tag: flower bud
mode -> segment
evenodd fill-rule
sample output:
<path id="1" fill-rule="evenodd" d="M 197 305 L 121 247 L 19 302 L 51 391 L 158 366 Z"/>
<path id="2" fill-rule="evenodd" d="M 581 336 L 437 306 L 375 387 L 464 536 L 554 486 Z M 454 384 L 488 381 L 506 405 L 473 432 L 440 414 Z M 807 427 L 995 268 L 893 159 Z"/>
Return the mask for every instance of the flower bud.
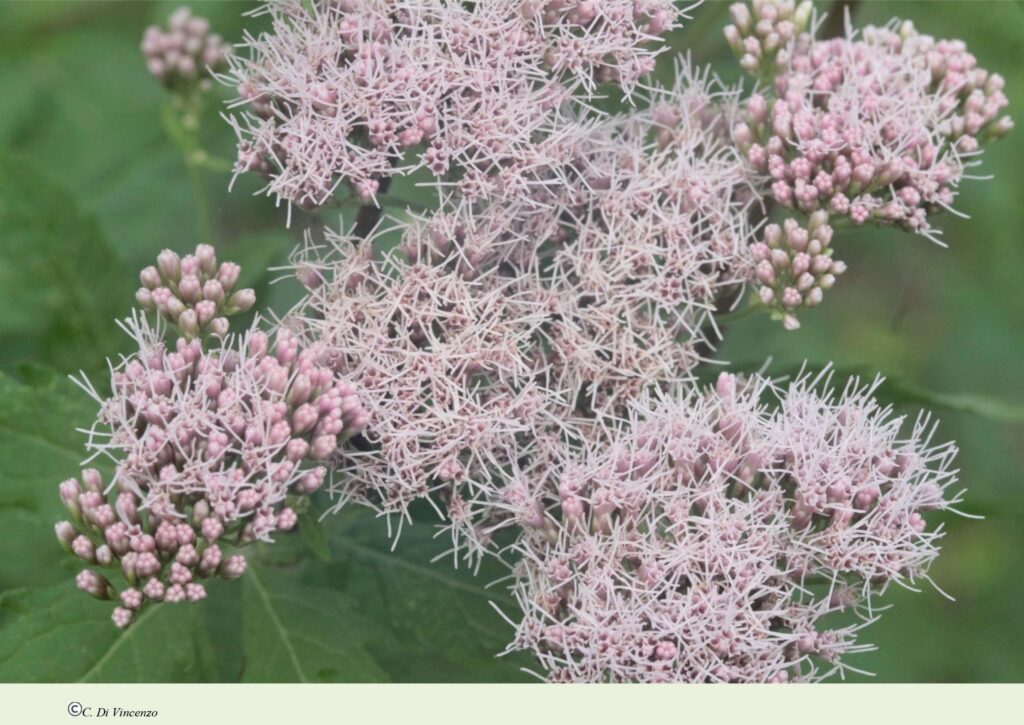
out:
<path id="1" fill-rule="evenodd" d="M 217 337 L 223 337 L 227 335 L 230 328 L 230 324 L 227 318 L 223 317 L 219 317 L 212 320 L 209 325 L 209 333 Z"/>
<path id="2" fill-rule="evenodd" d="M 152 290 L 162 285 L 161 275 L 155 266 L 148 266 L 140 272 L 140 281 L 143 287 L 147 289 Z"/>
<path id="3" fill-rule="evenodd" d="M 196 247 L 195 256 L 199 261 L 201 271 L 204 276 L 211 277 L 215 274 L 217 269 L 215 248 L 208 244 L 200 244 Z"/>
<path id="4" fill-rule="evenodd" d="M 71 522 L 67 521 L 62 521 L 55 524 L 55 533 L 59 542 L 65 550 L 70 552 L 72 543 L 77 536 L 77 532 Z"/>
<path id="5" fill-rule="evenodd" d="M 94 468 L 82 469 L 81 476 L 82 482 L 87 491 L 103 494 L 103 484 L 102 477 L 98 470 Z"/>
<path id="6" fill-rule="evenodd" d="M 110 599 L 113 594 L 113 588 L 105 578 L 90 570 L 87 569 L 80 572 L 76 578 L 76 584 L 79 589 L 89 594 L 97 599 L 104 600 Z"/>
<path id="7" fill-rule="evenodd" d="M 217 275 L 217 281 L 219 281 L 225 293 L 230 292 L 234 287 L 239 277 L 240 271 L 240 267 L 236 264 L 229 262 L 225 262 L 220 265 Z"/>
<path id="8" fill-rule="evenodd" d="M 153 301 L 151 291 L 144 287 L 138 289 L 135 295 L 135 298 L 140 307 L 147 311 L 151 311 L 155 310 L 155 305 Z"/>
<path id="9" fill-rule="evenodd" d="M 207 300 L 219 305 L 223 300 L 225 296 L 224 286 L 216 279 L 208 279 L 203 286 L 203 297 Z"/>
<path id="10" fill-rule="evenodd" d="M 178 318 L 178 327 L 182 334 L 187 338 L 193 338 L 198 336 L 200 328 L 199 324 L 198 315 L 194 309 L 185 309 Z"/>
<path id="11" fill-rule="evenodd" d="M 157 264 L 159 271 L 163 278 L 171 282 L 176 283 L 180 279 L 181 273 L 181 261 L 179 256 L 171 250 L 165 249 L 158 255 Z"/>
<path id="12" fill-rule="evenodd" d="M 225 307 L 225 314 L 230 315 L 245 312 L 253 306 L 256 300 L 255 291 L 247 288 L 238 291 L 231 295 Z"/>

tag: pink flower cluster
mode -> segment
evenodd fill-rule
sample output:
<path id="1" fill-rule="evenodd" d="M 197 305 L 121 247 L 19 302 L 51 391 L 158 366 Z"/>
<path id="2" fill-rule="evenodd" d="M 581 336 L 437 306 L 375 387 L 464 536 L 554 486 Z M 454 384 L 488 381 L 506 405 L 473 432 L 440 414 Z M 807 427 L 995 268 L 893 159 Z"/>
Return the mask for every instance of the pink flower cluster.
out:
<path id="1" fill-rule="evenodd" d="M 209 22 L 204 18 L 193 15 L 187 6 L 175 11 L 169 18 L 167 32 L 154 25 L 146 29 L 140 46 L 150 73 L 168 88 L 176 90 L 198 89 L 203 92 L 211 87 L 213 74 L 226 68 L 226 62 L 231 53 L 231 47 L 218 35 L 210 32 Z"/>
<path id="2" fill-rule="evenodd" d="M 732 23 L 723 28 L 726 40 L 736 55 L 743 70 L 763 80 L 771 80 L 780 67 L 785 67 L 788 62 L 791 42 L 806 31 L 813 22 L 813 3 L 809 0 L 804 0 L 797 5 L 794 0 L 752 0 L 749 6 L 743 2 L 732 3 L 729 9 Z"/>
<path id="3" fill-rule="evenodd" d="M 552 394 L 533 381 L 530 334 L 543 322 L 543 311 L 507 279 L 491 273 L 471 279 L 443 266 L 408 261 L 393 253 L 382 263 L 372 259 L 370 242 L 356 249 L 349 238 L 339 237 L 332 257 L 299 263 L 317 280 L 327 279 L 312 290 L 301 311 L 303 326 L 312 343 L 325 349 L 335 369 L 358 384 L 372 422 L 363 433 L 372 449 L 352 453 L 342 461 L 343 501 L 352 496 L 379 506 L 387 513 L 403 513 L 410 502 L 445 487 L 448 507 L 470 506 L 476 488 L 489 485 L 493 472 L 514 462 L 519 449 L 528 445 L 530 433 Z"/>
<path id="4" fill-rule="evenodd" d="M 866 648 L 855 640 L 860 624 L 837 625 L 830 615 L 847 609 L 866 623 L 873 618 L 872 599 L 890 584 L 908 585 L 925 576 L 926 567 L 937 554 L 941 528 L 926 522 L 927 511 L 952 507 L 959 498 L 944 493 L 955 480 L 953 445 L 931 445 L 928 419 L 919 419 L 908 438 L 900 435 L 903 420 L 872 401 L 873 387 L 852 383 L 836 398 L 826 379 L 802 377 L 780 390 L 759 377 L 743 383 L 724 373 L 714 391 L 639 398 L 624 423 L 606 426 L 575 453 L 569 449 L 547 477 L 534 480 L 544 519 L 520 539 L 515 592 L 524 613 L 510 648 L 532 650 L 552 681 L 697 682 L 774 682 L 819 680 L 844 667 L 843 656 Z"/>
<path id="5" fill-rule="evenodd" d="M 734 129 L 735 140 L 755 170 L 768 176 L 771 198 L 781 206 L 806 213 L 821 209 L 861 224 L 868 222 L 895 224 L 933 238 L 936 233 L 927 216 L 952 204 L 968 158 L 985 140 L 1006 134 L 1013 124 L 999 115 L 1007 103 L 1002 78 L 977 67 L 976 61 L 960 41 L 938 41 L 915 32 L 909 23 L 865 30 L 861 36 L 816 41 L 807 33 L 791 41 L 786 64 L 774 78 L 775 99 L 755 94 L 746 103 L 743 120 Z"/>
<path id="6" fill-rule="evenodd" d="M 171 250 L 165 250 L 158 256 L 157 265 L 147 267 L 140 272 L 141 285 L 136 294 L 136 301 L 145 310 L 158 313 L 162 318 L 174 325 L 183 337 L 190 339 L 211 334 L 218 337 L 224 337 L 229 331 L 228 317 L 249 310 L 255 302 L 255 293 L 251 288 L 234 291 L 240 272 L 239 266 L 231 262 L 224 262 L 218 266 L 214 247 L 200 243 L 194 253 L 182 258 Z"/>
<path id="7" fill-rule="evenodd" d="M 983 70 L 959 41 L 936 41 L 903 23 L 819 41 L 810 2 L 759 0 L 732 6 L 726 37 L 744 68 L 764 85 L 748 98 L 682 61 L 670 87 L 646 87 L 660 37 L 685 14 L 673 0 L 313 0 L 276 0 L 254 11 L 272 26 L 228 58 L 239 153 L 235 173 L 262 173 L 268 194 L 306 208 L 326 204 L 344 184 L 362 204 L 375 204 L 393 176 L 419 172 L 437 192 L 438 208 L 373 228 L 364 222 L 298 249 L 291 262 L 307 293 L 271 338 L 254 330 L 233 341 L 226 318 L 253 305 L 252 290 L 236 290 L 238 270 L 202 245 L 184 259 L 168 252 L 142 273 L 137 302 L 178 329 L 174 346 L 137 317 L 127 325 L 140 350 L 112 370 L 112 396 L 104 399 L 88 448 L 114 460 L 116 496 L 109 500 L 95 471 L 61 487 L 72 520 L 58 524 L 57 537 L 91 567 L 79 575 L 79 587 L 99 598 L 122 598 L 113 620 L 123 628 L 149 600 L 201 599 L 205 576 L 239 576 L 246 560 L 230 550 L 296 525 L 295 503 L 337 470 L 336 507 L 355 500 L 404 523 L 416 499 L 434 506 L 456 562 L 494 554 L 515 560 L 511 587 L 522 610 L 510 650 L 530 650 L 550 681 L 815 681 L 843 670 L 886 587 L 924 580 L 943 532 L 928 513 L 956 506 L 954 445 L 933 445 L 927 417 L 908 427 L 856 380 L 837 396 L 828 373 L 779 384 L 723 374 L 712 391 L 697 387 L 694 370 L 718 341 L 714 315 L 733 307 L 751 282 L 762 305 L 793 330 L 800 310 L 816 306 L 845 268 L 830 246 L 837 221 L 887 223 L 934 237 L 929 215 L 950 204 L 979 144 L 1010 130 L 1002 79 Z M 602 83 L 616 83 L 636 108 L 608 116 L 591 106 Z M 101 568 L 122 568 L 129 587 L 117 593 Z"/>
<path id="8" fill-rule="evenodd" d="M 371 447 L 346 457 L 342 503 L 351 495 L 391 513 L 404 513 L 410 501 L 431 494 L 444 510 L 456 547 L 474 557 L 490 547 L 491 531 L 514 523 L 521 505 L 508 499 L 505 482 L 544 463 L 548 448 L 602 414 L 618 410 L 644 389 L 685 383 L 699 358 L 694 346 L 720 289 L 739 282 L 734 260 L 743 259 L 750 234 L 746 214 L 751 198 L 741 159 L 719 140 L 727 128 L 705 81 L 683 73 L 689 85 L 671 98 L 663 92 L 651 110 L 580 128 L 564 142 L 563 163 L 536 175 L 542 182 L 520 197 L 467 199 L 455 194 L 441 210 L 405 227 L 396 251 L 377 259 L 372 252 L 377 241 L 330 235 L 326 249 L 310 245 L 294 258 L 295 269 L 311 292 L 295 313 L 308 340 L 328 350 L 336 370 L 359 384 L 373 421 L 364 434 Z"/>
<path id="9" fill-rule="evenodd" d="M 597 81 L 615 81 L 629 88 L 653 68 L 653 52 L 646 46 L 675 25 L 680 12 L 671 0 L 569 0 L 509 2 L 496 0 L 467 4 L 445 0 L 404 0 L 394 3 L 348 0 L 340 2 L 286 0 L 265 5 L 259 12 L 271 17 L 272 31 L 245 40 L 250 56 L 232 56 L 229 80 L 239 91 L 233 123 L 240 140 L 236 173 L 256 171 L 268 177 L 267 193 L 303 207 L 321 206 L 345 182 L 364 203 L 375 199 L 383 179 L 423 167 L 447 183 L 459 184 L 456 171 L 528 176 L 538 141 L 557 133 L 564 100 L 581 92 L 585 97 Z"/>
<path id="10" fill-rule="evenodd" d="M 369 418 L 354 387 L 325 365 L 325 353 L 317 346 L 301 348 L 297 336 L 280 328 L 273 343 L 266 334 L 252 329 L 236 341 L 230 338 L 206 347 L 197 339 L 180 338 L 170 349 L 164 342 L 161 326 L 152 327 L 138 315 L 127 323 L 139 350 L 112 369 L 110 397 L 100 396 L 86 381 L 81 383 L 101 406 L 86 446 L 94 458 L 105 455 L 116 467 L 113 482 L 105 489 L 95 469 L 83 471 L 84 490 L 75 479 L 61 484 L 61 495 L 72 520 L 58 524 L 57 535 L 81 560 L 101 568 L 121 569 L 128 585 L 119 595 L 123 606 L 114 611 L 114 623 L 123 628 L 148 601 L 196 601 L 206 595 L 200 580 L 216 573 L 232 579 L 244 571 L 245 557 L 226 552 L 296 526 L 295 501 L 322 486 L 328 471 L 324 463 L 335 454 L 340 443 L 365 428 Z M 112 585 L 97 572 L 87 570 L 79 575 L 79 587 L 100 598 L 112 596 Z M 168 267 L 171 254 L 161 254 L 161 267 Z"/>
<path id="11" fill-rule="evenodd" d="M 538 269 L 536 286 L 549 301 L 552 310 L 541 347 L 552 368 L 556 387 L 585 396 L 588 406 L 600 412 L 620 405 L 650 386 L 682 383 L 699 360 L 695 345 L 704 340 L 707 316 L 745 273 L 745 249 L 751 237 L 749 214 L 754 197 L 738 154 L 720 140 L 734 95 L 681 65 L 676 87 L 655 92 L 647 109 L 603 122 L 590 134 L 575 165 L 581 178 L 574 179 L 560 215 L 565 240 L 541 251 L 530 267 Z"/>
<path id="12" fill-rule="evenodd" d="M 821 303 L 824 291 L 831 288 L 836 278 L 846 270 L 846 264 L 832 258 L 832 250 L 829 246 L 833 231 L 827 223 L 828 214 L 820 209 L 810 215 L 808 226 L 804 228 L 793 218 L 786 219 L 781 227 L 776 224 L 769 224 L 763 229 L 762 240 L 750 245 L 750 253 L 756 262 L 754 275 L 759 286 L 757 292 L 761 303 L 781 318 L 785 329 L 792 330 L 799 328 L 799 322 L 794 313 L 800 307 L 814 307 Z"/>

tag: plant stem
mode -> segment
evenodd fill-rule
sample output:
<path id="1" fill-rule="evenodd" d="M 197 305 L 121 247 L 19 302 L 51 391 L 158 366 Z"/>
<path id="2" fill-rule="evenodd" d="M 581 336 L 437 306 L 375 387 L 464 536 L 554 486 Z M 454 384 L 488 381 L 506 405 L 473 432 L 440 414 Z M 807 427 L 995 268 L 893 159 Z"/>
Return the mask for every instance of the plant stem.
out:
<path id="1" fill-rule="evenodd" d="M 716 315 L 715 320 L 720 325 L 729 325 L 758 313 L 763 312 L 765 308 L 757 304 L 751 304 L 740 309 L 727 313 Z"/>
<path id="2" fill-rule="evenodd" d="M 193 97 L 186 97 L 166 106 L 163 116 L 165 129 L 178 148 L 185 164 L 195 204 L 199 242 L 214 242 L 210 213 L 204 186 L 204 170 L 218 167 L 225 163 L 231 164 L 220 159 L 211 159 L 201 147 L 199 138 L 201 102 Z"/>

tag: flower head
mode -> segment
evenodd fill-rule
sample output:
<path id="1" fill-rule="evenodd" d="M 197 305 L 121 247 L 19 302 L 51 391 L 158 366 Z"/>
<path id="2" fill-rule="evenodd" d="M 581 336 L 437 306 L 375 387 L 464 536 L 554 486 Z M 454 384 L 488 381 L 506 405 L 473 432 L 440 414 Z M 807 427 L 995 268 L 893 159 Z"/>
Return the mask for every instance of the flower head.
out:
<path id="1" fill-rule="evenodd" d="M 183 6 L 170 15 L 167 31 L 155 25 L 147 28 L 140 44 L 149 72 L 171 90 L 207 90 L 211 87 L 213 74 L 225 68 L 227 59 L 231 53 L 231 47 L 216 34 L 210 32 L 209 22 L 204 18 L 192 14 L 189 8 Z"/>
<path id="2" fill-rule="evenodd" d="M 84 380 L 80 382 L 101 407 L 86 444 L 92 458 L 103 456 L 114 465 L 114 479 L 105 487 L 97 469 L 83 470 L 81 484 L 73 479 L 60 484 L 61 497 L 72 519 L 57 526 L 58 539 L 86 563 L 121 569 L 128 588 L 119 592 L 123 607 L 114 611 L 114 623 L 123 628 L 147 601 L 199 601 L 206 593 L 199 580 L 216 574 L 235 579 L 244 569 L 244 557 L 226 555 L 226 551 L 295 527 L 295 504 L 324 483 L 327 472 L 324 462 L 336 454 L 340 443 L 364 429 L 369 419 L 355 388 L 326 365 L 321 346 L 302 347 L 294 333 L 281 327 L 271 336 L 252 328 L 242 336 L 204 339 L 190 336 L 187 324 L 173 345 L 166 343 L 161 319 L 154 326 L 138 313 L 124 324 L 138 350 L 111 367 L 110 396 L 101 396 Z M 212 249 L 200 246 L 195 255 L 182 259 L 165 250 L 157 266 L 143 271 L 143 291 L 167 290 L 170 300 L 192 305 L 179 314 L 177 322 L 204 303 L 195 298 L 218 283 L 217 306 L 234 308 L 229 293 L 238 269 L 216 265 Z M 96 596 L 107 596 L 112 588 L 83 573 L 78 586 Z M 156 287 L 157 277 L 169 287 Z"/>
<path id="3" fill-rule="evenodd" d="M 374 201 L 383 178 L 425 167 L 440 180 L 453 168 L 486 174 L 524 162 L 545 139 L 557 135 L 564 100 L 577 95 L 589 97 L 596 82 L 613 81 L 629 88 L 653 68 L 653 52 L 646 47 L 675 25 L 681 11 L 669 0 L 626 0 L 510 3 L 503 0 L 467 4 L 442 0 L 404 0 L 398 3 L 304 3 L 290 0 L 270 3 L 258 11 L 271 17 L 272 31 L 245 40 L 250 56 L 232 56 L 231 81 L 239 90 L 233 122 L 239 137 L 238 173 L 256 171 L 268 177 L 267 193 L 304 207 L 321 205 L 344 183 L 365 203 Z"/>
<path id="4" fill-rule="evenodd" d="M 866 648 L 855 641 L 858 629 L 873 618 L 871 600 L 891 583 L 906 584 L 925 577 L 942 531 L 927 522 L 928 511 L 951 507 L 959 498 L 945 493 L 955 479 L 953 445 L 931 445 L 932 426 L 923 418 L 905 435 L 902 421 L 870 398 L 874 387 L 852 383 L 837 397 L 824 377 L 801 377 L 780 390 L 759 377 L 743 383 L 724 373 L 715 391 L 638 399 L 625 423 L 608 426 L 577 451 L 566 450 L 547 479 L 534 480 L 535 495 L 550 525 L 527 531 L 517 547 L 522 554 L 514 590 L 524 613 L 511 649 L 530 649 L 554 681 L 779 681 L 820 679 L 845 665 L 844 656 Z M 842 626 L 827 616 L 844 609 L 859 615 L 863 622 Z"/>
<path id="5" fill-rule="evenodd" d="M 1000 115 L 1007 104 L 1002 78 L 977 67 L 977 61 L 960 41 L 939 41 L 916 32 L 911 24 L 895 21 L 882 28 L 867 27 L 861 34 L 821 41 L 806 33 L 791 40 L 785 62 L 774 77 L 775 99 L 754 95 L 747 102 L 743 121 L 734 128 L 735 139 L 754 169 L 766 175 L 771 198 L 785 208 L 808 213 L 818 210 L 850 218 L 856 225 L 871 222 L 896 225 L 933 238 L 937 233 L 928 219 L 935 212 L 951 206 L 971 157 L 984 141 L 1006 134 L 1013 124 Z"/>

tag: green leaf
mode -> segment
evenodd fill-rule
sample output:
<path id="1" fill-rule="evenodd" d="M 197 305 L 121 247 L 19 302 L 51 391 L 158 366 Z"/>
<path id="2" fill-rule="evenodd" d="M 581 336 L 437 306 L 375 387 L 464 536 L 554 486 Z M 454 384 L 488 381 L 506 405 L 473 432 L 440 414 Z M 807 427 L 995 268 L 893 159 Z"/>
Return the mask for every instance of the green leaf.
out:
<path id="1" fill-rule="evenodd" d="M 384 681 L 388 676 L 377 664 L 368 647 L 371 631 L 356 613 L 354 603 L 345 595 L 330 589 L 305 585 L 295 575 L 254 565 L 249 567 L 244 576 L 243 608 L 245 620 L 244 633 L 246 664 L 243 680 L 247 682 L 333 682 Z"/>
<path id="2" fill-rule="evenodd" d="M 496 561 L 485 561 L 478 576 L 463 568 L 454 571 L 450 557 L 431 563 L 448 548 L 444 540 L 434 537 L 432 514 L 417 511 L 415 524 L 406 523 L 397 548 L 392 552 L 384 522 L 365 508 L 352 506 L 322 522 L 331 558 L 329 565 L 309 556 L 307 546 L 283 535 L 273 546 L 259 548 L 259 560 L 243 576 L 246 661 L 245 681 L 356 681 L 384 679 L 403 682 L 501 682 L 530 680 L 520 669 L 531 662 L 527 656 L 497 657 L 514 633 L 491 604 L 513 614 L 517 606 L 501 587 L 487 588 L 488 583 L 508 572 Z"/>
<path id="3" fill-rule="evenodd" d="M 947 393 L 932 391 L 896 377 L 888 377 L 879 390 L 879 395 L 904 403 L 919 403 L 967 413 L 995 422 L 1014 423 L 1024 422 L 1024 405 L 1018 405 L 979 394 L 969 393 Z"/>
<path id="4" fill-rule="evenodd" d="M 88 426 L 95 416 L 95 405 L 85 394 L 62 376 L 37 370 L 32 373 L 33 384 L 23 383 L 0 373 L 0 528 L 4 533 L 4 556 L 0 557 L 0 590 L 28 586 L 54 584 L 71 576 L 68 559 L 54 537 L 53 524 L 66 516 L 57 491 L 58 482 L 77 474 L 84 454 L 81 435 L 75 432 L 76 427 Z"/>
<path id="5" fill-rule="evenodd" d="M 121 340 L 115 319 L 125 314 L 132 301 L 132 277 L 107 244 L 94 217 L 81 213 L 65 190 L 44 178 L 28 163 L 0 153 L 0 366 L 27 357 L 67 371 L 98 368 Z"/>
<path id="6" fill-rule="evenodd" d="M 991 421 L 1005 423 L 1015 423 L 1024 422 L 1024 405 L 1016 404 L 980 394 L 970 393 L 933 391 L 895 375 L 883 375 L 884 379 L 874 395 L 878 400 L 888 403 L 902 405 L 923 405 L 966 413 Z M 857 377 L 865 381 L 874 380 L 878 373 L 865 366 L 840 367 L 832 366 L 833 373 L 839 381 Z M 773 378 L 795 378 L 802 370 L 815 371 L 822 370 L 829 365 L 808 363 L 800 366 L 792 366 L 779 370 L 769 369 L 766 374 Z M 741 363 L 728 366 L 728 371 L 752 373 L 763 370 L 763 363 Z M 717 377 L 718 369 L 710 373 Z M 714 378 L 706 378 L 705 383 Z"/>
<path id="7" fill-rule="evenodd" d="M 530 681 L 520 668 L 532 663 L 527 656 L 496 657 L 513 637 L 513 630 L 494 609 L 492 604 L 513 615 L 517 606 L 500 585 L 486 586 L 508 572 L 501 563 L 487 559 L 476 576 L 464 567 L 453 569 L 451 556 L 431 562 L 446 551 L 450 542 L 434 537 L 435 529 L 428 513 L 413 524 L 406 523 L 394 552 L 391 548 L 383 521 L 365 509 L 353 507 L 324 522 L 331 543 L 332 565 L 318 568 L 317 575 L 357 603 L 358 611 L 374 626 L 373 653 L 393 680 L 409 682 L 499 682 Z"/>
<path id="8" fill-rule="evenodd" d="M 298 528 L 301 538 L 313 553 L 324 562 L 331 562 L 330 550 L 323 527 L 319 519 L 319 513 L 314 510 L 306 510 L 299 514 Z"/>
<path id="9" fill-rule="evenodd" d="M 195 680 L 197 673 L 192 631 L 200 606 L 184 604 L 152 606 L 143 611 L 129 628 L 121 633 L 109 619 L 113 604 L 92 599 L 68 582 L 57 586 L 33 590 L 15 590 L 0 595 L 0 682 L 154 682 Z"/>

